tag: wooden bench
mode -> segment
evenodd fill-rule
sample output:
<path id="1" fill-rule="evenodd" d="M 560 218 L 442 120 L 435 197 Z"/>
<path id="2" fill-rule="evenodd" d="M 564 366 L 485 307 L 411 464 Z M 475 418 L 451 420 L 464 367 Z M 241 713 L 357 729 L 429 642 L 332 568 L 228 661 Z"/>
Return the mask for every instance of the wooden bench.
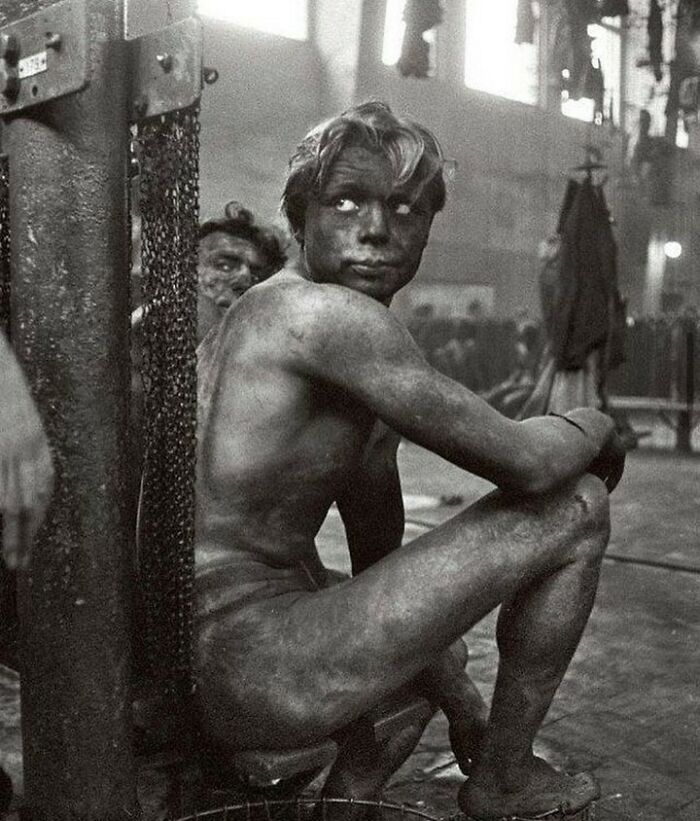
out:
<path id="1" fill-rule="evenodd" d="M 168 796 L 162 799 L 172 812 L 182 813 L 192 807 L 203 810 L 244 798 L 289 798 L 305 788 L 314 778 L 335 761 L 339 748 L 336 739 L 328 738 L 303 748 L 280 750 L 251 750 L 227 752 L 198 748 L 197 739 L 184 732 L 175 744 L 163 737 L 154 749 L 141 748 L 138 758 L 140 771 L 150 773 L 143 781 L 157 784 L 161 793 L 164 789 Z M 427 699 L 408 692 L 399 695 L 389 704 L 379 704 L 358 721 L 368 722 L 377 742 L 382 743 L 404 728 L 428 721 L 435 709 Z M 157 720 L 155 714 L 147 715 L 149 708 L 142 704 L 137 723 Z"/>
<path id="2" fill-rule="evenodd" d="M 265 750 L 247 751 L 232 754 L 231 761 L 234 770 L 239 778 L 250 786 L 259 787 L 272 786 L 278 782 L 315 769 L 320 770 L 334 761 L 338 751 L 337 743 L 330 738 L 319 743 L 302 749 L 278 751 Z M 381 744 L 401 730 L 429 717 L 433 710 L 427 699 L 418 696 L 406 695 L 389 706 L 380 704 L 359 721 L 367 721 L 371 727 L 375 738 Z"/>
<path id="3" fill-rule="evenodd" d="M 655 414 L 670 428 L 676 432 L 676 449 L 685 452 L 691 452 L 691 434 L 698 420 L 694 413 L 694 403 L 662 397 L 628 396 L 609 396 L 608 401 L 609 406 L 612 410 L 629 411 L 643 411 Z M 675 414 L 675 420 L 671 417 Z"/>

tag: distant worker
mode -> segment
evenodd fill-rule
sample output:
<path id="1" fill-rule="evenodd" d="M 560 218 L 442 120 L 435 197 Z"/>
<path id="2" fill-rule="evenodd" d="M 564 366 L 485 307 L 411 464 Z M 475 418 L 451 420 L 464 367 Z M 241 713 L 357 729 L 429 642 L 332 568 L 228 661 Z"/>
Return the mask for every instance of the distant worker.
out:
<path id="1" fill-rule="evenodd" d="M 234 301 L 253 285 L 266 279 L 285 265 L 287 258 L 285 251 L 286 243 L 283 233 L 272 227 L 257 223 L 251 211 L 232 201 L 225 206 L 223 218 L 209 219 L 201 225 L 199 233 L 198 292 L 198 341 L 202 340 L 213 325 L 217 324 Z"/>
<path id="2" fill-rule="evenodd" d="M 276 228 L 257 222 L 252 212 L 234 200 L 225 204 L 223 217 L 209 219 L 199 226 L 197 304 L 197 344 L 201 342 L 210 330 L 219 323 L 232 303 L 253 285 L 266 279 L 285 265 L 287 241 L 285 234 Z M 141 380 L 144 305 L 138 305 L 132 313 L 131 322 L 133 336 L 131 349 L 132 365 L 131 393 L 132 397 L 131 421 L 131 470 L 128 495 L 134 507 L 137 503 L 142 472 L 143 440 L 143 388 Z M 133 265 L 135 278 L 134 291 L 139 293 L 140 264 L 138 253 Z M 138 251 L 141 240 L 139 226 L 132 238 L 132 248 Z M 156 305 L 145 310 L 158 310 Z"/>

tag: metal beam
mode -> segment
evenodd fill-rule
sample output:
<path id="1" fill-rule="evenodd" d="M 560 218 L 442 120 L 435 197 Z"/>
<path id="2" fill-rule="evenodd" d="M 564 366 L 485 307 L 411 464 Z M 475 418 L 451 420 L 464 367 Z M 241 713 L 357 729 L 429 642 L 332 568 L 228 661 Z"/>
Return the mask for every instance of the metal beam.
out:
<path id="1" fill-rule="evenodd" d="M 138 817 L 130 713 L 131 612 L 132 580 L 131 529 L 125 510 L 125 462 L 129 390 L 127 214 L 127 69 L 122 0 L 86 0 L 90 82 L 85 90 L 24 111 L 5 120 L 2 145 L 9 155 L 12 258 L 12 341 L 28 375 L 54 450 L 58 484 L 47 520 L 36 542 L 30 569 L 21 575 L 19 587 L 22 632 L 21 683 L 25 800 L 32 821 L 114 821 Z M 43 0 L 2 0 L 0 24 L 52 5 Z"/>

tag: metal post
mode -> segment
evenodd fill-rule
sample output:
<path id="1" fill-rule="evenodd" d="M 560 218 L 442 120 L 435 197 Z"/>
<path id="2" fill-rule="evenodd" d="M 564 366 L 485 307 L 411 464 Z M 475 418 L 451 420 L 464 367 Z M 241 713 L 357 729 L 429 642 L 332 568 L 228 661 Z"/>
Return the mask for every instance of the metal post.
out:
<path id="1" fill-rule="evenodd" d="M 686 408 L 678 414 L 677 449 L 687 453 L 692 451 L 692 439 L 694 408 L 695 378 L 695 324 L 693 319 L 686 319 L 680 324 L 679 335 L 683 338 L 685 350 L 685 382 L 684 387 Z"/>
<path id="2" fill-rule="evenodd" d="M 130 716 L 131 529 L 125 513 L 125 462 L 129 383 L 126 165 L 128 131 L 123 0 L 87 0 L 91 81 L 87 89 L 7 118 L 2 141 L 9 155 L 12 258 L 12 329 L 14 346 L 29 376 L 55 454 L 57 485 L 48 518 L 37 540 L 30 569 L 20 579 L 20 611 L 22 625 L 21 688 L 26 802 L 32 821 L 113 821 L 138 817 Z M 44 0 L 3 0 L 0 20 L 3 24 L 52 4 Z"/>

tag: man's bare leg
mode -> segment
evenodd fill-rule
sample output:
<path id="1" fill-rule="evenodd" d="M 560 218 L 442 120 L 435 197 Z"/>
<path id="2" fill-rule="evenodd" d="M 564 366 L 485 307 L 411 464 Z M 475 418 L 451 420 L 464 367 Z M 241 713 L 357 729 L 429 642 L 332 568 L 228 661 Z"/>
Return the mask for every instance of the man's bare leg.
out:
<path id="1" fill-rule="evenodd" d="M 200 671 L 200 700 L 207 731 L 224 743 L 233 737 L 242 748 L 287 748 L 307 745 L 344 729 L 422 672 L 428 658 L 436 658 L 502 601 L 533 600 L 533 624 L 542 624 L 545 644 L 541 657 L 551 669 L 546 650 L 555 656 L 559 678 L 573 651 L 574 638 L 587 618 L 592 596 L 565 595 L 567 629 L 562 630 L 560 612 L 548 611 L 550 578 L 556 594 L 559 571 L 581 584 L 581 572 L 592 587 L 607 535 L 607 493 L 601 480 L 585 475 L 568 487 L 546 497 L 513 498 L 496 491 L 448 522 L 389 555 L 350 580 L 314 593 L 273 598 L 256 604 L 234 616 L 233 629 L 221 618 L 206 655 L 213 663 Z M 516 620 L 522 631 L 512 639 L 531 642 L 529 622 Z M 262 719 L 274 714 L 274 723 Z M 557 655 L 560 641 L 565 649 Z M 529 726 L 526 736 L 537 729 Z"/>
<path id="2" fill-rule="evenodd" d="M 329 798 L 340 797 L 367 800 L 379 800 L 384 786 L 393 773 L 406 761 L 416 746 L 433 714 L 432 708 L 426 704 L 426 710 L 420 715 L 414 716 L 411 723 L 401 728 L 388 738 L 381 741 L 376 740 L 373 726 L 370 720 L 360 720 L 345 731 L 338 756 L 324 785 L 322 796 Z M 354 813 L 335 814 L 332 818 L 354 819 L 363 817 L 366 813 L 361 809 Z"/>
<path id="3" fill-rule="evenodd" d="M 593 605 L 602 557 L 608 538 L 607 527 L 599 527 L 578 544 L 575 558 L 570 564 L 522 590 L 501 608 L 497 629 L 500 664 L 483 749 L 469 779 L 460 792 L 460 804 L 465 811 L 478 817 L 496 818 L 517 813 L 532 814 L 549 810 L 560 804 L 570 811 L 579 809 L 598 796 L 597 785 L 585 774 L 574 777 L 559 773 L 533 754 L 533 741 L 577 646 Z"/>
<path id="4" fill-rule="evenodd" d="M 448 720 L 450 744 L 461 771 L 465 774 L 469 774 L 474 760 L 483 747 L 483 740 L 488 718 L 488 708 L 480 693 L 465 671 L 468 660 L 468 648 L 461 638 L 444 652 L 437 662 L 424 670 L 419 676 L 419 680 L 425 689 L 426 697 L 434 699 L 436 706 L 441 708 Z"/>

